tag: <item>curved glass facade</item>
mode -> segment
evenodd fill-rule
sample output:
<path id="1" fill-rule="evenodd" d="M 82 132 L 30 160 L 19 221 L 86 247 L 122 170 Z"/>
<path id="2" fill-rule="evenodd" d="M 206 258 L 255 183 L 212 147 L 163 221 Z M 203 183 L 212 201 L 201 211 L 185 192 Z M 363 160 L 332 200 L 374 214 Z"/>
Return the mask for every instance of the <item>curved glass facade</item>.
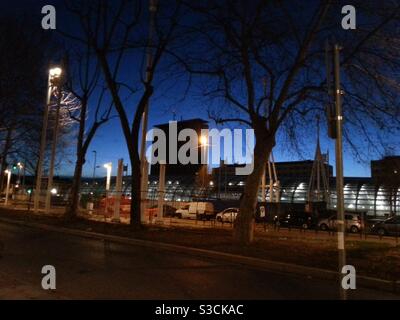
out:
<path id="1" fill-rule="evenodd" d="M 382 185 L 375 185 L 370 181 L 351 179 L 352 181 L 345 182 L 344 189 L 344 195 L 345 209 L 347 210 L 365 212 L 369 215 L 381 216 L 393 214 L 400 215 L 400 185 L 395 187 Z M 307 199 L 308 183 L 302 182 L 291 182 L 282 184 L 280 196 L 280 201 L 284 203 L 305 203 Z M 336 194 L 336 188 L 333 180 L 330 187 L 330 206 L 332 209 L 336 208 L 336 203 L 337 199 Z M 259 199 L 261 202 L 261 192 L 259 195 Z M 269 200 L 269 194 L 267 198 Z"/>
<path id="2" fill-rule="evenodd" d="M 344 195 L 345 209 L 353 211 L 365 212 L 369 215 L 374 216 L 382 216 L 394 214 L 400 215 L 400 182 L 398 186 L 387 186 L 374 184 L 371 178 L 344 178 Z M 200 188 L 192 181 L 187 181 L 179 177 L 171 178 L 166 183 L 165 200 L 170 201 L 178 201 L 187 202 L 196 199 L 206 199 L 215 200 L 219 199 L 236 201 L 240 198 L 245 184 L 242 176 L 239 180 L 232 179 L 225 185 L 215 186 L 213 181 L 207 188 Z M 297 204 L 306 203 L 308 190 L 308 182 L 292 180 L 281 182 L 279 198 L 282 203 L 290 203 Z M 148 198 L 154 200 L 158 198 L 158 177 L 151 177 L 149 183 Z M 336 194 L 335 179 L 331 179 L 330 184 L 330 209 L 336 208 Z M 259 201 L 262 201 L 261 190 L 259 191 Z M 267 190 L 267 201 L 270 201 L 270 196 Z"/>

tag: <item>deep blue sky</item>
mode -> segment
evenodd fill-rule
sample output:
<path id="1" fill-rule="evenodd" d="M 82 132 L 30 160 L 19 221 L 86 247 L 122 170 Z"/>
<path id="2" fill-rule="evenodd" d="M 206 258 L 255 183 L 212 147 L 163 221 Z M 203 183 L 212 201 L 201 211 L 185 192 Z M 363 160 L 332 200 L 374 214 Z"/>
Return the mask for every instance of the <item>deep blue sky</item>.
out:
<path id="1" fill-rule="evenodd" d="M 122 158 L 128 161 L 128 156 L 124 140 L 118 119 L 113 119 L 99 130 L 90 147 L 87 156 L 87 160 L 84 170 L 84 176 L 91 176 L 93 172 L 93 163 L 94 157 L 92 151 L 97 150 L 97 163 L 102 166 L 97 170 L 97 176 L 105 176 L 105 169 L 101 168 L 104 163 L 110 162 L 114 163 L 113 170 L 115 174 L 117 160 Z M 195 118 L 202 118 L 207 120 L 207 109 L 203 102 L 198 99 L 189 96 L 183 102 L 173 98 L 175 96 L 180 96 L 178 91 L 181 87 L 176 88 L 172 86 L 167 94 L 162 96 L 157 96 L 152 100 L 150 110 L 149 125 L 150 129 L 155 124 L 165 123 L 174 119 L 174 113 L 177 120 Z M 59 1 L 25 0 L 8 5 L 6 11 L 10 14 L 18 15 L 29 12 L 38 19 L 37 23 L 40 24 L 40 11 L 42 6 L 46 4 L 53 4 L 59 9 Z M 304 159 L 312 159 L 314 155 L 316 136 L 316 133 L 310 134 L 305 144 L 302 156 L 288 152 L 286 147 L 278 142 L 278 147 L 274 150 L 276 161 L 286 161 Z M 346 176 L 370 176 L 370 172 L 369 163 L 358 163 L 353 157 L 350 152 L 346 151 L 344 157 L 344 171 Z M 73 164 L 74 160 L 73 151 L 72 149 L 69 156 L 65 158 L 61 165 L 57 170 L 57 174 L 66 175 L 71 175 L 73 172 Z M 330 150 L 331 160 L 331 164 L 334 165 L 334 141 L 325 138 L 326 133 L 322 128 L 321 133 L 321 143 L 323 151 Z M 212 122 L 210 126 L 214 126 Z"/>

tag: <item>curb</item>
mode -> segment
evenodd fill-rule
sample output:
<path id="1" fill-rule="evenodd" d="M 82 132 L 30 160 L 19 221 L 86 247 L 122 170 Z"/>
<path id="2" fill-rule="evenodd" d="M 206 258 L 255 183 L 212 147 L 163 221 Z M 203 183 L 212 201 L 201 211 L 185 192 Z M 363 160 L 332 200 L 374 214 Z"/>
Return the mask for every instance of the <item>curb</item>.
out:
<path id="1" fill-rule="evenodd" d="M 272 261 L 258 258 L 249 257 L 210 250 L 202 249 L 146 240 L 134 239 L 124 237 L 93 232 L 85 231 L 33 222 L 19 221 L 0 217 L 0 222 L 54 232 L 77 236 L 85 238 L 114 242 L 119 244 L 132 245 L 161 250 L 169 251 L 214 259 L 246 266 L 266 271 L 271 271 L 279 273 L 288 273 L 324 280 L 338 281 L 338 273 L 334 271 L 324 269 L 302 266 L 288 263 Z M 357 284 L 362 287 L 386 291 L 396 293 L 400 291 L 400 281 L 392 281 L 363 276 L 357 276 Z"/>

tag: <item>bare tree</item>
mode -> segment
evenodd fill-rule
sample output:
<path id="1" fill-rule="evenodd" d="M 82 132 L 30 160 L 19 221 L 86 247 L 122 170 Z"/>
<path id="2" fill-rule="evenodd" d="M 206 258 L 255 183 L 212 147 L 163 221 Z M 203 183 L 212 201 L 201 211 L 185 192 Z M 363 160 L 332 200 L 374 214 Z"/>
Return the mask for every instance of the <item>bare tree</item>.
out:
<path id="1" fill-rule="evenodd" d="M 102 84 L 100 70 L 90 46 L 86 45 L 74 55 L 73 61 L 70 61 L 70 67 L 75 66 L 74 70 L 69 70 L 71 77 L 67 84 L 67 88 L 73 96 L 72 100 L 79 105 L 78 111 L 74 110 L 68 110 L 69 116 L 78 126 L 77 142 L 76 147 L 76 159 L 72 187 L 70 192 L 69 203 L 66 209 L 66 218 L 71 219 L 76 218 L 79 208 L 79 196 L 81 181 L 83 167 L 86 161 L 86 155 L 89 147 L 98 129 L 111 119 L 112 103 L 106 103 L 105 99 L 107 95 L 106 88 Z M 95 93 L 99 93 L 98 97 L 93 96 Z"/>
<path id="2" fill-rule="evenodd" d="M 318 113 L 323 112 L 328 101 L 324 47 L 327 41 L 336 42 L 343 46 L 342 55 L 345 122 L 345 138 L 349 147 L 356 151 L 368 144 L 369 150 L 376 147 L 377 136 L 394 132 L 399 129 L 399 83 L 395 76 L 400 72 L 400 61 L 398 53 L 400 37 L 398 33 L 400 8 L 398 2 L 352 1 L 357 10 L 357 30 L 343 30 L 341 26 L 341 1 L 262 1 L 205 1 L 201 3 L 186 2 L 187 6 L 192 10 L 192 18 L 186 26 L 189 36 L 196 41 L 177 57 L 189 72 L 204 76 L 203 94 L 219 100 L 218 110 L 211 113 L 217 123 L 236 122 L 254 129 L 256 138 L 254 154 L 254 172 L 247 177 L 245 189 L 241 198 L 240 213 L 235 223 L 234 236 L 240 243 L 250 243 L 253 238 L 254 215 L 261 178 L 270 153 L 276 144 L 278 134 L 287 135 L 291 141 L 296 141 L 300 128 L 309 128 Z M 263 79 L 267 80 L 267 93 L 263 89 Z"/>
<path id="3" fill-rule="evenodd" d="M 95 54 L 101 69 L 121 124 L 129 155 L 132 169 L 131 192 L 132 196 L 131 209 L 131 226 L 140 226 L 140 201 L 141 177 L 139 147 L 139 133 L 143 112 L 154 92 L 154 81 L 163 57 L 166 53 L 168 45 L 174 40 L 176 26 L 180 11 L 179 1 L 173 2 L 163 2 L 156 7 L 156 1 L 143 1 L 119 0 L 114 2 L 100 1 L 67 2 L 67 8 L 78 20 L 81 27 L 81 33 L 76 35 L 65 32 L 63 34 L 83 44 L 88 44 Z M 150 2 L 150 18 L 153 18 L 155 31 L 151 42 L 148 41 L 147 32 L 149 13 L 146 9 Z M 151 58 L 145 62 L 144 55 L 151 52 Z M 126 75 L 126 66 L 130 66 L 131 74 Z M 143 61 L 139 65 L 137 61 Z"/>

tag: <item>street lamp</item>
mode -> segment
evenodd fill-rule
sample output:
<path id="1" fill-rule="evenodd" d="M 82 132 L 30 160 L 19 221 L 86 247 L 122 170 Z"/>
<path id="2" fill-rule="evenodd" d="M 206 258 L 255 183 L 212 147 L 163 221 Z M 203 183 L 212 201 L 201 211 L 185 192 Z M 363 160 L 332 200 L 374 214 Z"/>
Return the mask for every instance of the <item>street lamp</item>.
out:
<path id="1" fill-rule="evenodd" d="M 200 139 L 200 144 L 202 147 L 206 147 L 208 143 L 208 139 L 207 136 L 201 135 L 199 141 Z"/>
<path id="2" fill-rule="evenodd" d="M 107 174 L 106 187 L 106 192 L 110 190 L 111 176 L 112 167 L 112 163 L 106 163 L 108 164 L 104 164 L 104 168 L 108 169 L 107 170 Z"/>
<path id="3" fill-rule="evenodd" d="M 7 179 L 6 196 L 5 203 L 6 207 L 8 205 L 8 201 L 10 189 L 11 175 L 11 170 L 6 170 L 5 173 L 7 175 Z"/>
<path id="4" fill-rule="evenodd" d="M 94 159 L 93 174 L 93 185 L 94 183 L 96 178 L 96 174 L 97 158 L 97 151 L 95 150 L 91 151 L 94 153 Z"/>
<path id="5" fill-rule="evenodd" d="M 62 73 L 62 69 L 59 67 L 54 67 L 56 68 L 52 68 L 49 70 L 49 74 L 52 79 L 58 78 L 61 77 Z"/>
<path id="6" fill-rule="evenodd" d="M 21 162 L 19 162 L 17 163 L 18 173 L 18 184 L 21 184 L 21 171 L 24 167 Z"/>
<path id="7" fill-rule="evenodd" d="M 42 168 L 46 144 L 46 139 L 48 123 L 49 106 L 50 106 L 53 90 L 62 74 L 62 69 L 59 67 L 54 67 L 49 70 L 48 79 L 48 89 L 45 109 L 44 112 L 43 123 L 41 135 L 40 150 L 38 159 L 37 172 L 35 193 L 34 202 L 34 211 L 38 212 L 39 208 L 40 196 L 41 190 Z"/>
<path id="8" fill-rule="evenodd" d="M 206 184 L 206 180 L 208 161 L 208 143 L 209 141 L 208 136 L 204 135 L 202 135 L 199 137 L 199 141 L 201 153 L 201 165 L 202 163 L 201 172 L 201 178 L 202 187 L 204 188 Z"/>
<path id="9" fill-rule="evenodd" d="M 55 162 L 57 142 L 58 137 L 59 125 L 60 110 L 61 106 L 62 94 L 60 83 L 60 77 L 63 71 L 59 68 L 54 68 L 50 70 L 50 74 L 52 74 L 53 79 L 53 83 L 57 83 L 57 103 L 56 110 L 55 125 L 53 135 L 51 152 L 50 165 L 48 177 L 48 183 L 45 202 L 45 213 L 49 213 L 51 206 L 51 190 L 52 190 Z"/>

